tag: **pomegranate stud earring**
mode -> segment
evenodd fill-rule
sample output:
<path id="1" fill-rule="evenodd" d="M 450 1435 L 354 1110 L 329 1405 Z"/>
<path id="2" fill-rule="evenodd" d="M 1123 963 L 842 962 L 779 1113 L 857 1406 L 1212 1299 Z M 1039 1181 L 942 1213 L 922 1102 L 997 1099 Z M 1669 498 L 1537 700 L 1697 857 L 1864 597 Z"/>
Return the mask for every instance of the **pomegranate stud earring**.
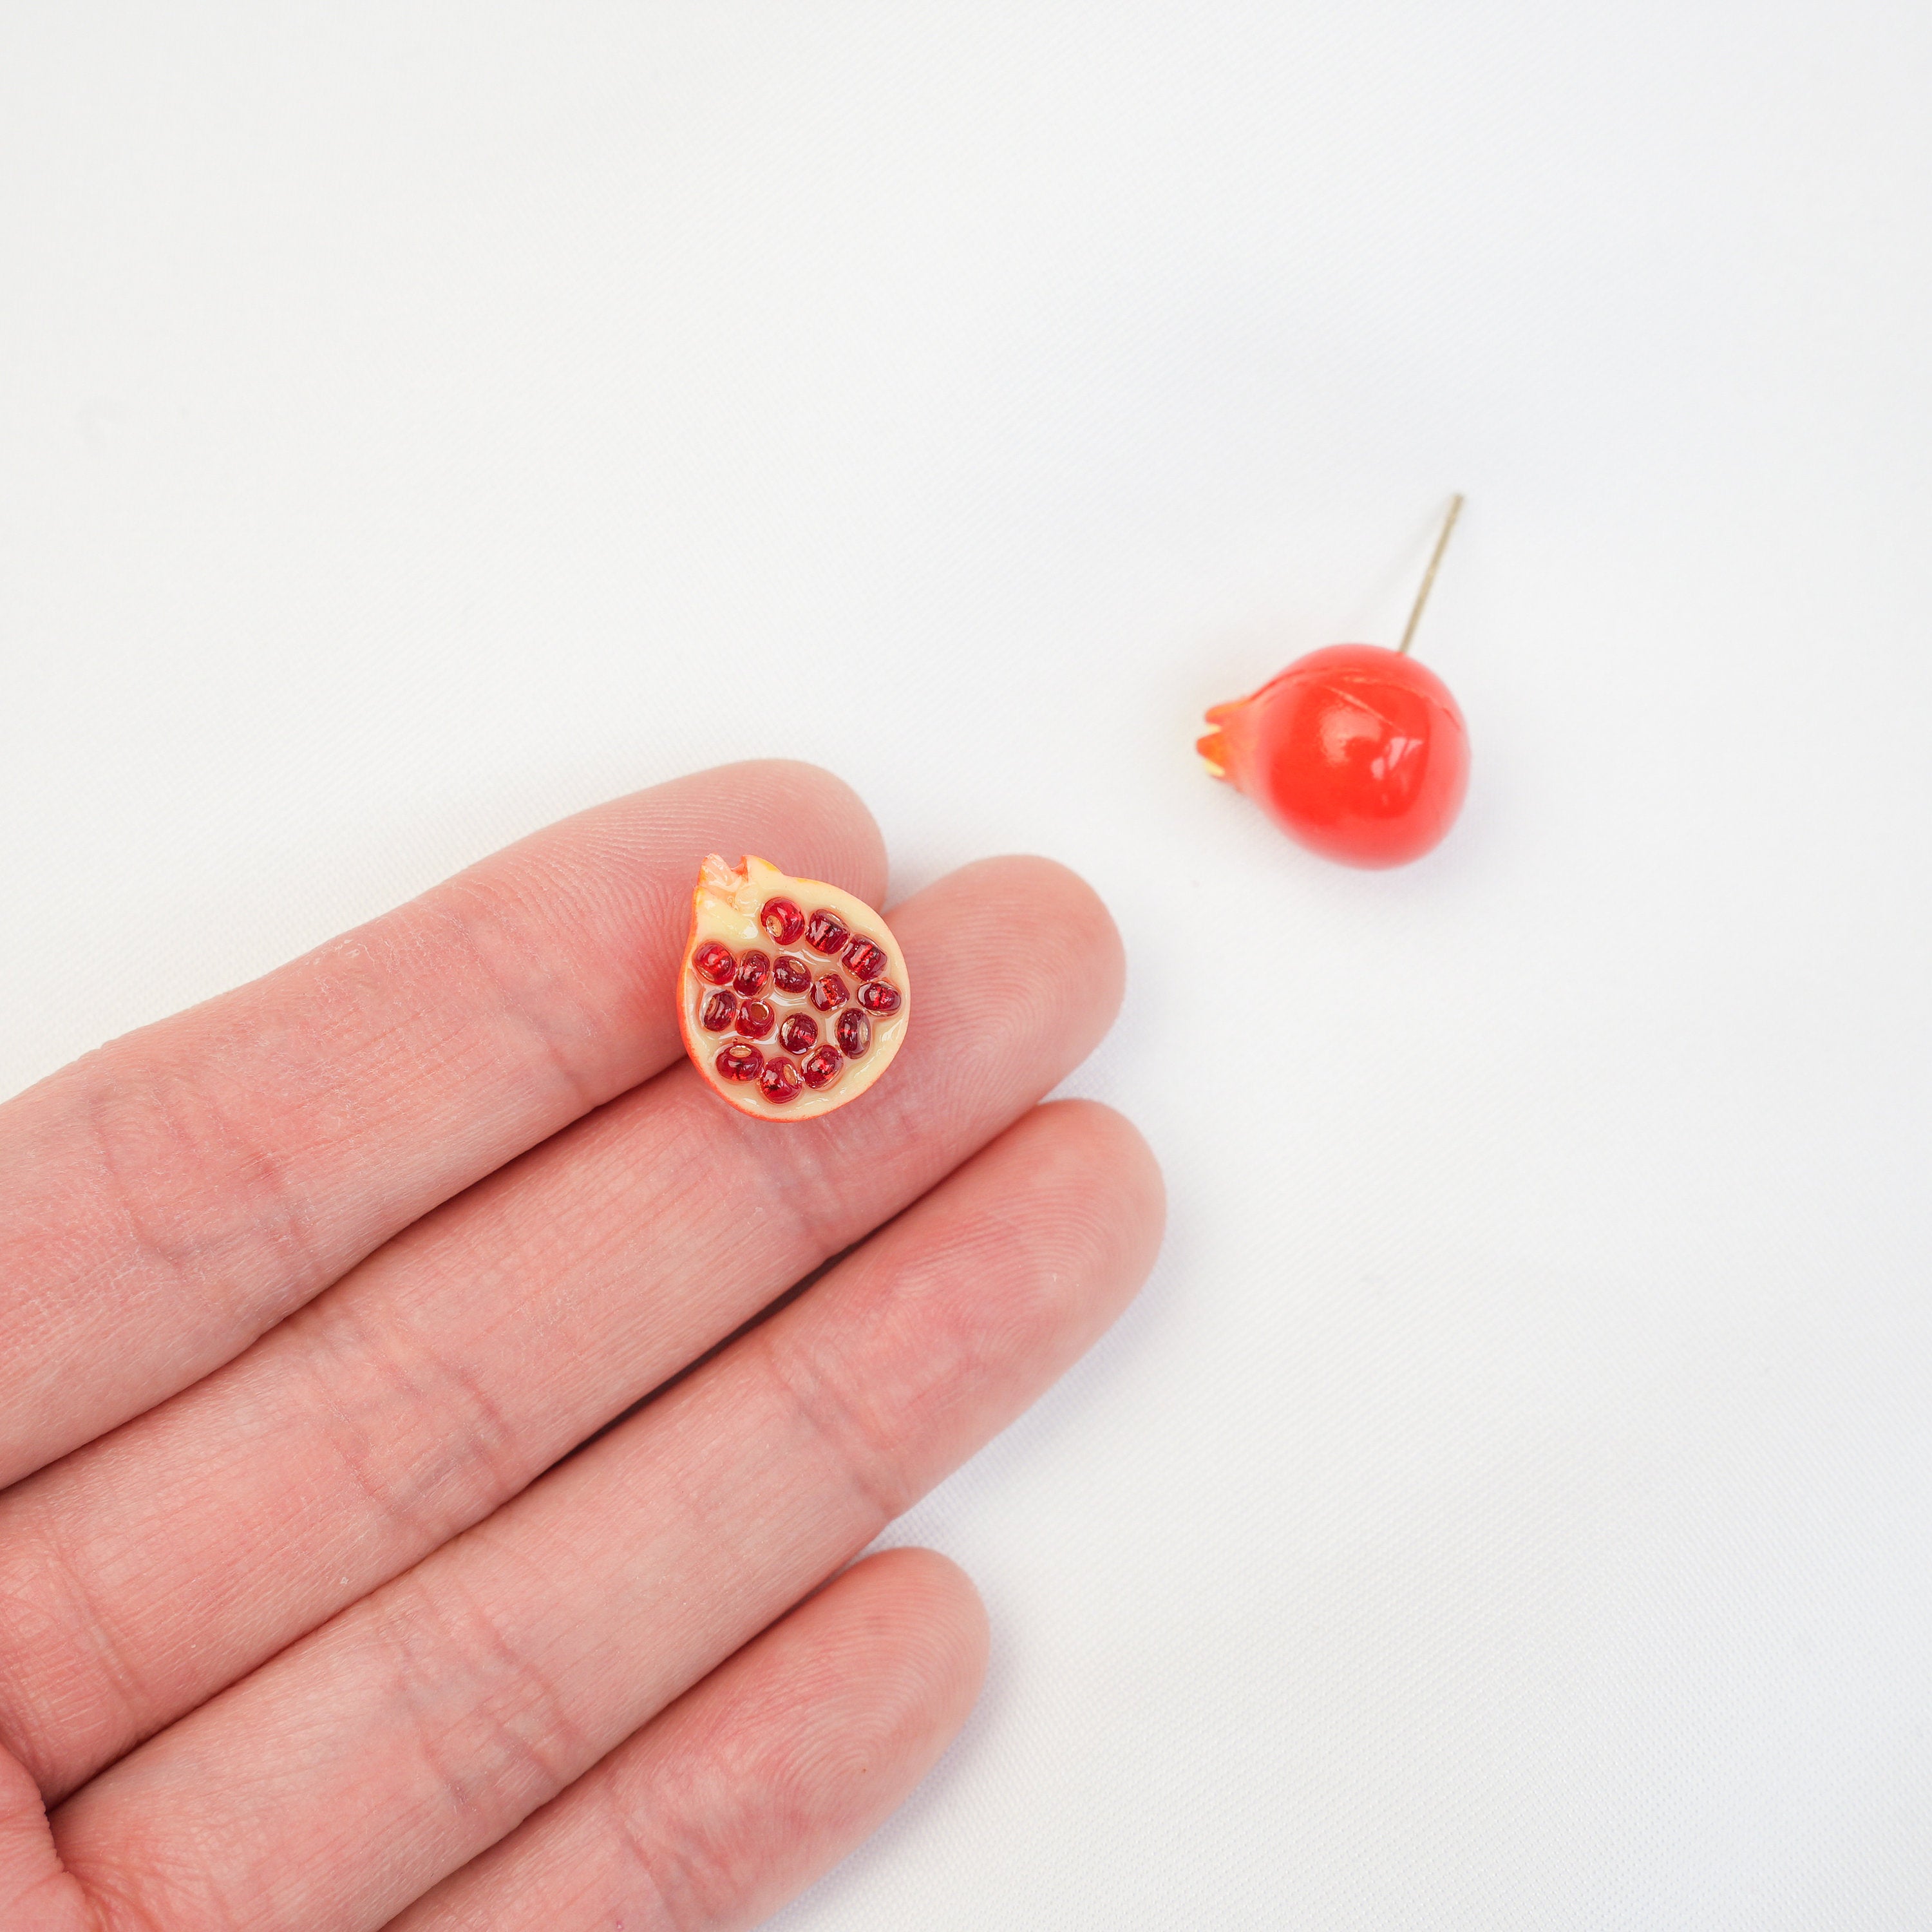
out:
<path id="1" fill-rule="evenodd" d="M 1470 760 L 1466 726 L 1444 683 L 1407 653 L 1464 499 L 1454 496 L 1397 649 L 1353 643 L 1323 647 L 1300 658 L 1247 698 L 1209 710 L 1205 721 L 1216 728 L 1196 742 L 1211 773 L 1254 799 L 1291 837 L 1321 855 L 1355 867 L 1388 868 L 1416 860 L 1434 848 L 1450 830 L 1465 796 Z"/>
<path id="2" fill-rule="evenodd" d="M 910 1014 L 910 984 L 904 957 L 885 922 L 860 900 L 824 882 L 787 876 L 761 859 L 747 855 L 735 868 L 714 854 L 701 864 L 679 983 L 680 1026 L 687 1051 L 700 1077 L 723 1099 L 742 1112 L 770 1120 L 812 1119 L 856 1098 L 880 1076 L 899 1049 Z"/>

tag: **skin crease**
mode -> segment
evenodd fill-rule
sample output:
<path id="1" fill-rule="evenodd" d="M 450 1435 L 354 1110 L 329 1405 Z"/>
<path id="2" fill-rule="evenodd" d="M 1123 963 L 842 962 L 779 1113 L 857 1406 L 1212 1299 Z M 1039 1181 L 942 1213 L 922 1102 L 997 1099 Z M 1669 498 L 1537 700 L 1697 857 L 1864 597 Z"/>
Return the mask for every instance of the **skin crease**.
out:
<path id="1" fill-rule="evenodd" d="M 1105 911 L 1072 874 L 1039 860 L 985 861 L 887 910 L 921 996 L 902 1055 L 874 1090 L 832 1115 L 776 1132 L 710 1096 L 682 1056 L 672 997 L 698 856 L 728 845 L 884 902 L 878 835 L 850 791 L 812 767 L 766 763 L 696 775 L 556 825 L 263 980 L 106 1047 L 0 1109 L 0 1923 L 13 1932 L 628 1926 L 696 1932 L 755 1924 L 854 1845 L 914 1784 L 962 1722 L 984 1668 L 985 1622 L 970 1584 L 940 1557 L 898 1550 L 839 1573 L 894 1516 L 1030 1402 L 1111 1320 L 1151 1264 L 1162 1218 L 1158 1173 L 1127 1124 L 1088 1103 L 1039 1103 L 1105 1030 L 1120 994 L 1120 947 Z M 802 1294 L 748 1328 L 760 1310 L 836 1256 Z"/>

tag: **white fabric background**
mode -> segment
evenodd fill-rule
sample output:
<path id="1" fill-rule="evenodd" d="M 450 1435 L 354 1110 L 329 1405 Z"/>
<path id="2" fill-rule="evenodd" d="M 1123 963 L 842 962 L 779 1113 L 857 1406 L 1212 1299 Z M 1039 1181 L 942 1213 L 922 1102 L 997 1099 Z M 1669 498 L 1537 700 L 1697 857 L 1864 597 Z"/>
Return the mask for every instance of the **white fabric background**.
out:
<path id="1" fill-rule="evenodd" d="M 0 14 L 0 1088 L 267 967 L 542 821 L 719 758 L 783 751 L 836 766 L 878 810 L 904 891 L 988 850 L 1040 849 L 1084 869 L 1116 909 L 1132 958 L 1126 1013 L 1075 1087 L 1132 1114 L 1166 1162 L 1172 1231 L 1158 1274 L 1099 1352 L 897 1532 L 956 1555 L 983 1587 L 997 1634 L 984 1703 L 906 1813 L 782 1919 L 784 1928 L 1882 1928 L 1932 1923 L 1927 1107 L 1932 1094 L 1932 15 L 1903 1 L 1295 4 L 109 7 L 15 2 Z M 1354 874 L 1302 855 L 1194 761 L 1197 714 L 1321 643 L 1394 636 L 1447 491 L 1470 496 L 1419 645 L 1471 720 L 1474 788 L 1451 842 L 1412 870 Z M 1208 1014 L 1244 1010 L 1238 1054 Z"/>

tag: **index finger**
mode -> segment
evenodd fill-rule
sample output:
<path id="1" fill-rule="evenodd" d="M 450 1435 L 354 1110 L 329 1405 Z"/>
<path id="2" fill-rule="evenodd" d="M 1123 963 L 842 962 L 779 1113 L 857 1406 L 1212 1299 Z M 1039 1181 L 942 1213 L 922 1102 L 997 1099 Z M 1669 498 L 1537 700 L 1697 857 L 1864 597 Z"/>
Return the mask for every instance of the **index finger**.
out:
<path id="1" fill-rule="evenodd" d="M 539 832 L 258 981 L 100 1048 L 0 1108 L 0 1485 L 13 1480 L 156 1402 L 226 1360 L 403 1227 L 526 1148 L 671 1062 L 680 1050 L 670 987 L 686 930 L 692 881 L 706 851 L 754 851 L 878 903 L 886 876 L 879 833 L 856 794 L 826 772 L 788 761 L 759 761 L 697 774 L 587 812 Z"/>

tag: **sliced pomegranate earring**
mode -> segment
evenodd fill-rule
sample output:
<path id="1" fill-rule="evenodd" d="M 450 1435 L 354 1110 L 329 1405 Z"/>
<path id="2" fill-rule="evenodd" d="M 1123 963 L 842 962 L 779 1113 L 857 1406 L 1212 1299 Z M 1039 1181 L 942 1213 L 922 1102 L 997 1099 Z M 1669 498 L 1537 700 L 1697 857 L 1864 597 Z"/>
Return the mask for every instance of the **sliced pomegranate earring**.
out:
<path id="1" fill-rule="evenodd" d="M 1470 760 L 1466 727 L 1454 698 L 1440 678 L 1406 655 L 1463 498 L 1454 497 L 1398 648 L 1354 644 L 1328 646 L 1303 656 L 1247 698 L 1210 709 L 1205 721 L 1216 728 L 1196 742 L 1211 773 L 1253 798 L 1290 836 L 1323 856 L 1358 867 L 1391 867 L 1421 856 L 1444 838 L 1459 812 L 1466 788 Z"/>
<path id="2" fill-rule="evenodd" d="M 686 1050 L 702 1078 L 734 1107 L 763 1119 L 796 1120 L 814 1118 L 856 1098 L 880 1076 L 899 1049 L 910 1016 L 910 986 L 903 956 L 885 922 L 860 899 L 824 882 L 791 877 L 748 854 L 736 868 L 712 854 L 701 865 L 679 984 L 680 1023 Z"/>

